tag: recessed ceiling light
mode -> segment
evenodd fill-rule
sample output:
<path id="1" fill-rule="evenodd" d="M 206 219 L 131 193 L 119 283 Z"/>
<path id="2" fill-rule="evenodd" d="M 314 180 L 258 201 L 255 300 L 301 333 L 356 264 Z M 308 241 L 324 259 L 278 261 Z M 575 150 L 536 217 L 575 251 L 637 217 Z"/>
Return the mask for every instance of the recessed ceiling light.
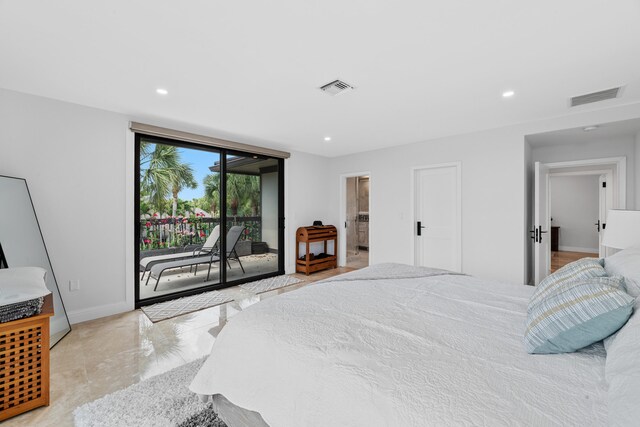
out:
<path id="1" fill-rule="evenodd" d="M 514 96 L 515 94 L 516 93 L 512 90 L 509 90 L 504 92 L 503 91 L 502 95 L 504 98 L 508 98 Z"/>
<path id="2" fill-rule="evenodd" d="M 157 91 L 156 92 L 161 95 L 166 95 L 168 94 L 168 90 L 167 90 L 163 88 L 159 88 L 155 90 Z"/>
<path id="3" fill-rule="evenodd" d="M 325 137 L 324 136 L 324 141 L 327 142 L 331 141 L 331 137 L 327 137 L 329 136 Z"/>
<path id="4" fill-rule="evenodd" d="M 588 126 L 583 128 L 583 131 L 586 132 L 593 131 L 599 128 L 599 126 L 595 125 L 591 125 L 593 126 Z"/>

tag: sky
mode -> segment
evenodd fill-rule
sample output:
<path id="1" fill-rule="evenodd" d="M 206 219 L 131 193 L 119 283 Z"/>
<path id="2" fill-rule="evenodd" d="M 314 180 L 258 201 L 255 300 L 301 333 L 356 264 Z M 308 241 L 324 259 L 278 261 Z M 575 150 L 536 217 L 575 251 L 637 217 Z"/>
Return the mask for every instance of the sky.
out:
<path id="1" fill-rule="evenodd" d="M 208 166 L 211 166 L 220 159 L 220 155 L 217 153 L 192 149 L 178 147 L 182 162 L 189 163 L 193 170 L 194 177 L 199 186 L 195 189 L 184 189 L 179 193 L 179 197 L 181 200 L 190 201 L 195 198 L 201 198 L 204 194 L 204 187 L 202 182 L 205 176 L 211 173 Z"/>

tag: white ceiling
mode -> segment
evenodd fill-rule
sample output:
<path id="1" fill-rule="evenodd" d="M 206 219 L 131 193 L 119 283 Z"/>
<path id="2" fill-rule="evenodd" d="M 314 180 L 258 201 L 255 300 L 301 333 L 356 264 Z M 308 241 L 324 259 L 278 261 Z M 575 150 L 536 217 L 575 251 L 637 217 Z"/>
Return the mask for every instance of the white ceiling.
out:
<path id="1" fill-rule="evenodd" d="M 124 113 L 140 118 L 183 124 L 184 129 L 208 129 L 211 135 L 274 147 L 334 156 L 430 139 L 640 101 L 640 2 L 636 0 L 544 0 L 527 2 L 504 0 L 464 1 L 293 1 L 222 1 L 218 0 L 160 1 L 0 0 L 0 87 Z M 567 108 L 569 97 L 626 84 L 623 98 L 571 109 Z M 316 88 L 338 78 L 356 86 L 356 90 L 332 98 Z M 513 98 L 503 99 L 500 94 L 510 88 L 517 92 Z M 155 93 L 157 87 L 167 88 L 169 95 L 163 97 Z M 333 137 L 330 143 L 323 142 L 325 136 Z"/>
<path id="2" fill-rule="evenodd" d="M 619 138 L 629 138 L 634 139 L 640 132 L 640 119 L 636 119 L 600 124 L 595 124 L 597 129 L 589 131 L 584 131 L 584 127 L 574 128 L 531 135 L 526 136 L 526 139 L 532 147 L 559 145 L 604 141 Z"/>

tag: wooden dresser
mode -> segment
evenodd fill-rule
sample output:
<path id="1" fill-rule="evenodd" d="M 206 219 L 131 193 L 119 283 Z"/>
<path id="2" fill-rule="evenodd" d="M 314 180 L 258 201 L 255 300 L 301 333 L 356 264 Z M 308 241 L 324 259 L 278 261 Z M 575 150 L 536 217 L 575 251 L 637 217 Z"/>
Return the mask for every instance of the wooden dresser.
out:
<path id="1" fill-rule="evenodd" d="M 308 275 L 314 272 L 337 267 L 337 230 L 335 226 L 329 225 L 325 226 L 317 226 L 301 227 L 297 229 L 296 236 L 296 272 L 302 272 Z M 311 252 L 310 243 L 324 243 L 324 252 L 316 256 Z M 300 245 L 305 244 L 305 252 L 301 257 L 300 253 Z M 329 253 L 329 242 L 332 242 L 332 253 Z"/>
<path id="2" fill-rule="evenodd" d="M 54 312 L 52 294 L 45 296 L 44 306 L 41 314 L 4 323 L 0 323 L 0 421 L 41 406 L 48 406 L 50 397 L 49 382 L 50 367 L 49 363 L 50 319 Z"/>

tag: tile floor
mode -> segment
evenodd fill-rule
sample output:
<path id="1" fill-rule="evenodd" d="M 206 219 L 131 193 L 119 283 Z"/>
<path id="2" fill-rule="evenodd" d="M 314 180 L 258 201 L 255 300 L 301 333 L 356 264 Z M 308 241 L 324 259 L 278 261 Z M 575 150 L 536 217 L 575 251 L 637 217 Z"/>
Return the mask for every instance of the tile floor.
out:
<path id="1" fill-rule="evenodd" d="M 369 265 L 369 252 L 364 250 L 360 250 L 357 254 L 355 251 L 347 251 L 347 260 L 346 265 L 353 268 L 358 269 L 366 267 Z"/>
<path id="2" fill-rule="evenodd" d="M 146 273 L 140 284 L 140 299 L 145 299 L 190 289 L 199 288 L 205 285 L 210 285 L 219 283 L 220 272 L 218 263 L 214 263 L 210 272 L 209 281 L 206 281 L 208 270 L 207 265 L 200 265 L 197 270 L 188 267 L 169 270 L 162 274 L 156 290 L 154 291 L 156 279 L 149 279 L 149 273 Z M 278 255 L 274 254 L 257 254 L 240 257 L 244 268 L 244 273 L 236 261 L 232 260 L 230 262 L 231 268 L 227 268 L 227 281 L 247 278 L 277 271 L 278 267 Z"/>
<path id="3" fill-rule="evenodd" d="M 163 321 L 154 324 L 139 310 L 134 311 L 73 325 L 73 331 L 51 350 L 51 406 L 33 410 L 4 422 L 2 427 L 29 426 L 73 426 L 73 411 L 76 407 L 155 375 L 162 373 L 209 354 L 216 337 L 228 319 L 248 306 L 261 300 L 311 284 L 316 281 L 353 270 L 353 268 L 344 267 L 320 272 L 307 276 L 300 274 L 293 275 L 306 281 L 294 285 L 243 299 Z"/>

